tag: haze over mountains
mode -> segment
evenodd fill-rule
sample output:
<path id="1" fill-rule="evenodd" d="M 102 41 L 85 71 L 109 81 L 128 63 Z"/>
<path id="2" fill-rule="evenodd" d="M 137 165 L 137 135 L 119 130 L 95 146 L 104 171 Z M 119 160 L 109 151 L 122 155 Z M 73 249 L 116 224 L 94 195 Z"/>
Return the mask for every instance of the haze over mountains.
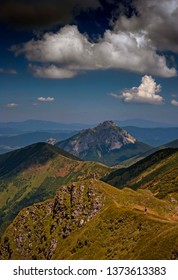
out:
<path id="1" fill-rule="evenodd" d="M 62 123 L 50 121 L 38 120 L 25 120 L 27 121 L 15 122 L 0 122 L 0 132 L 2 128 L 3 129 L 11 129 L 15 131 L 15 130 L 23 132 L 41 131 L 58 130 L 79 130 L 88 128 L 93 127 L 97 125 L 96 123 L 91 124 L 81 123 Z M 177 127 L 177 125 L 176 124 L 164 123 L 159 122 L 140 119 L 131 119 L 127 120 L 115 120 L 114 122 L 118 125 L 122 127 L 129 126 L 134 126 L 142 128 L 147 128 L 168 127 Z"/>
<path id="2" fill-rule="evenodd" d="M 132 135 L 141 141 L 155 147 L 166 144 L 176 139 L 178 139 L 178 127 L 174 127 L 160 128 L 161 127 L 153 128 L 141 128 L 132 126 L 128 126 L 124 128 Z"/>
<path id="3" fill-rule="evenodd" d="M 85 129 L 97 126 L 96 125 L 82 124 L 65 124 L 53 122 L 33 120 L 30 120 L 22 122 L 18 122 L 0 123 L 0 154 L 4 153 L 32 144 L 40 142 L 46 142 L 50 138 L 54 138 L 58 142 L 67 139 L 72 136 L 78 133 L 81 129 Z M 135 138 L 139 141 L 144 143 L 155 147 L 165 144 L 178 138 L 178 127 L 174 127 L 168 124 L 159 123 L 142 120 L 130 120 L 126 121 L 114 121 L 120 127 L 121 127 L 127 131 Z"/>
<path id="4" fill-rule="evenodd" d="M 131 134 L 111 121 L 106 121 L 93 128 L 85 129 L 67 139 L 57 143 L 57 147 L 46 143 L 38 143 L 4 154 L 0 156 L 0 259 L 135 259 L 178 259 L 178 170 L 177 166 L 178 158 L 178 140 L 156 148 L 140 142 Z M 34 133 L 14 136 L 18 144 L 18 137 L 24 136 L 23 141 L 27 141 L 26 135 L 36 135 Z M 130 161 L 131 166 L 127 168 L 122 167 L 124 159 Z M 51 136 L 48 131 L 40 136 Z M 144 212 L 145 206 L 149 210 L 145 216 Z M 68 131 L 62 135 L 69 135 Z M 131 165 L 136 159 L 137 163 Z M 8 139 L 12 140 L 12 136 Z"/>

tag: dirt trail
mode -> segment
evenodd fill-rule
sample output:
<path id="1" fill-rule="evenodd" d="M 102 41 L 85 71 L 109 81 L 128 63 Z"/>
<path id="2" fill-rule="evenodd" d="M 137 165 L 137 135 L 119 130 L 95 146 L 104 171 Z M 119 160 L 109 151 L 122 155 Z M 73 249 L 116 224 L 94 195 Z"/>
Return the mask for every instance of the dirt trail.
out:
<path id="1" fill-rule="evenodd" d="M 136 212 L 142 212 L 142 213 L 145 217 L 146 218 L 157 221 L 165 223 L 177 224 L 178 226 L 178 217 L 177 215 L 167 216 L 169 217 L 160 216 L 154 211 L 150 209 L 148 211 L 145 215 L 144 212 L 144 207 L 137 205 L 129 207 L 131 209 Z M 119 204 L 114 198 L 113 201 L 117 208 L 121 208 L 124 206 L 120 204 Z"/>

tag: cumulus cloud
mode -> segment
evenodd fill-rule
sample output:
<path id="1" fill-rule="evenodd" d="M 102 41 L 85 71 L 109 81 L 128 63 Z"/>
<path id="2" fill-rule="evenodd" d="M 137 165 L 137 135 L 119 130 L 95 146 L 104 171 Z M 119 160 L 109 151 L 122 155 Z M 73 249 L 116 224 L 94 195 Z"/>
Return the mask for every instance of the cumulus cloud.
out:
<path id="1" fill-rule="evenodd" d="M 160 50 L 169 50 L 174 52 L 178 52 L 178 46 L 177 42 L 178 34 L 178 26 L 177 22 L 178 14 L 178 0 L 163 0 L 159 1 L 151 0 L 133 0 L 133 2 L 139 15 L 139 16 L 133 14 L 133 16 L 129 18 L 124 15 L 123 16 L 119 16 L 116 22 L 114 27 L 116 31 L 127 31 L 134 32 L 145 31 L 150 39 L 156 47 Z"/>
<path id="2" fill-rule="evenodd" d="M 6 21 L 14 26 L 21 28 L 30 28 L 49 27 L 49 25 L 60 24 L 66 24 L 71 22 L 74 18 L 74 17 L 80 13 L 80 11 L 87 10 L 91 8 L 96 10 L 100 5 L 100 0 L 87 0 L 83 1 L 79 0 L 67 0 L 63 1 L 59 0 L 40 0 L 36 1 L 16 0 L 17 1 L 11 0 L 2 0 L 0 7 L 1 12 L 0 15 L 0 19 Z"/>
<path id="3" fill-rule="evenodd" d="M 156 83 L 152 77 L 150 76 L 145 75 L 142 79 L 141 84 L 140 83 L 139 87 L 134 87 L 130 89 L 123 91 L 121 96 L 124 102 L 129 103 L 141 103 L 154 104 L 158 105 L 163 104 L 164 100 L 162 96 L 158 95 L 158 94 L 161 90 L 161 86 L 157 84 Z"/>
<path id="4" fill-rule="evenodd" d="M 72 78 L 72 77 L 76 76 L 77 73 L 74 71 L 67 69 L 63 69 L 58 67 L 54 65 L 44 66 L 43 67 L 34 65 L 29 65 L 29 66 L 32 70 L 35 77 L 45 78 L 58 79 Z"/>
<path id="5" fill-rule="evenodd" d="M 10 104 L 6 104 L 5 107 L 10 108 L 18 107 L 19 105 L 15 103 L 8 103 Z"/>
<path id="6" fill-rule="evenodd" d="M 0 68 L 0 74 L 8 74 L 13 75 L 17 74 L 17 71 L 13 69 L 8 69 Z"/>
<path id="7" fill-rule="evenodd" d="M 84 70 L 104 69 L 124 69 L 141 73 L 145 73 L 154 74 L 165 77 L 171 77 L 176 75 L 176 68 L 169 68 L 166 64 L 165 56 L 157 54 L 156 50 L 145 32 L 140 31 L 136 33 L 119 31 L 106 30 L 102 38 L 101 38 L 96 42 L 90 42 L 86 34 L 81 34 L 76 26 L 69 26 L 69 25 L 62 28 L 57 33 L 45 33 L 43 37 L 39 40 L 32 40 L 20 45 L 12 46 L 11 49 L 17 55 L 23 54 L 30 61 L 41 63 L 43 66 L 31 65 L 31 67 L 35 76 L 50 78 L 68 78 L 73 77 Z"/>
<path id="8" fill-rule="evenodd" d="M 171 99 L 171 104 L 174 106 L 178 106 L 178 100 L 177 102 L 174 98 L 172 101 Z"/>
<path id="9" fill-rule="evenodd" d="M 46 97 L 48 98 L 42 97 L 38 97 L 37 100 L 43 102 L 52 102 L 56 100 L 52 97 Z"/>

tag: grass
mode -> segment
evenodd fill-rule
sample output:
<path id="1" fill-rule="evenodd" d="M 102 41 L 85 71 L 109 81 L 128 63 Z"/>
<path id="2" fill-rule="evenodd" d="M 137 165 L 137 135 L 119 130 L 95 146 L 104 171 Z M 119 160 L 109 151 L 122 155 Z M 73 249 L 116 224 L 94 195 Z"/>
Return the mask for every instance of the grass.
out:
<path id="1" fill-rule="evenodd" d="M 57 197 L 61 198 L 61 191 L 58 192 L 54 199 L 43 202 L 22 210 L 11 225 L 7 229 L 2 239 L 1 257 L 6 259 L 9 257 L 6 246 L 5 240 L 8 239 L 8 248 L 12 249 L 11 259 L 17 259 L 21 258 L 26 259 L 92 259 L 171 259 L 175 258 L 178 251 L 178 217 L 176 214 L 178 203 L 172 203 L 167 200 L 161 200 L 153 196 L 151 192 L 147 190 L 140 190 L 136 191 L 126 188 L 119 190 L 101 181 L 91 179 L 76 183 L 76 189 L 79 189 L 82 184 L 85 188 L 82 199 L 83 211 L 79 219 L 85 219 L 84 210 L 84 204 L 88 210 L 92 205 L 87 195 L 89 187 L 96 192 L 94 196 L 100 197 L 103 204 L 101 210 L 82 226 L 74 223 L 71 214 L 77 209 L 81 196 L 76 202 L 75 206 L 72 206 L 69 193 L 63 193 L 63 209 L 58 212 L 50 212 L 51 206 L 56 201 Z M 23 244 L 22 248 L 17 249 L 18 242 L 16 241 L 16 237 L 20 232 L 25 239 L 28 235 L 28 241 Z M 70 234 L 65 237 L 61 237 L 61 230 L 65 228 L 70 228 Z M 148 213 L 144 215 L 144 208 L 146 205 L 148 209 Z M 32 251 L 28 248 L 31 243 Z M 58 201 L 57 208 L 60 205 Z M 54 248 L 51 246 L 55 243 Z M 64 213 L 66 214 L 61 218 Z"/>
<path id="2" fill-rule="evenodd" d="M 41 145 L 40 143 L 41 153 L 36 150 L 36 146 L 32 145 L 29 149 L 30 155 L 33 149 L 38 155 L 38 161 L 34 160 L 33 165 L 30 161 L 29 166 L 25 161 L 25 167 L 22 159 L 18 161 L 19 165 L 15 166 L 11 165 L 11 169 L 6 169 L 7 174 L 4 174 L 5 170 L 3 168 L 3 176 L 1 176 L 0 187 L 0 219 L 1 223 L 0 228 L 0 234 L 2 234 L 5 229 L 12 221 L 19 212 L 23 208 L 33 204 L 53 197 L 58 189 L 63 185 L 71 182 L 93 177 L 93 173 L 97 173 L 97 178 L 109 173 L 113 169 L 98 163 L 90 162 L 86 162 L 75 160 L 73 156 L 67 157 L 60 153 L 58 148 L 55 148 L 54 153 L 51 158 L 51 147 L 48 145 Z M 4 156 L 10 159 L 12 155 L 11 154 Z M 13 152 L 13 156 L 20 155 L 16 152 Z M 66 156 L 67 153 L 63 152 Z M 46 158 L 48 154 L 49 158 Z M 42 159 L 39 159 L 41 155 Z M 26 150 L 26 155 L 28 154 Z M 50 150 L 48 151 L 49 146 Z"/>
<path id="3" fill-rule="evenodd" d="M 157 197 L 162 198 L 166 197 L 167 195 L 178 191 L 178 170 L 177 166 L 178 158 L 178 149 L 166 149 L 157 152 L 138 162 L 127 168 L 120 169 L 113 172 L 107 176 L 103 180 L 119 188 L 122 188 L 126 186 L 130 187 L 134 189 L 142 188 L 144 189 L 148 189 L 154 193 Z"/>

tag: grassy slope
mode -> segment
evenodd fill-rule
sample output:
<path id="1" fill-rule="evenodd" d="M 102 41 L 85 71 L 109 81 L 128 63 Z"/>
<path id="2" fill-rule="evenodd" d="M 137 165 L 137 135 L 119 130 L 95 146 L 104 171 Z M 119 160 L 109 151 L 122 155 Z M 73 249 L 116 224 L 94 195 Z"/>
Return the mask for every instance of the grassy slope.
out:
<path id="1" fill-rule="evenodd" d="M 35 145 L 32 145 L 26 148 L 6 154 L 0 157 L 0 174 L 1 178 L 0 183 L 0 232 L 1 234 L 6 227 L 15 217 L 20 210 L 25 207 L 34 203 L 53 197 L 57 190 L 61 185 L 87 178 L 91 178 L 94 172 L 97 172 L 97 176 L 100 177 L 110 172 L 110 168 L 98 163 L 90 162 L 84 162 L 69 154 L 55 147 L 43 143 Z"/>
<path id="2" fill-rule="evenodd" d="M 134 189 L 141 188 L 148 189 L 152 191 L 157 197 L 161 198 L 165 197 L 170 194 L 178 191 L 178 170 L 177 166 L 178 158 L 178 149 L 167 149 L 158 151 L 144 159 L 129 167 L 124 169 L 124 168 L 113 172 L 103 180 L 119 188 L 123 188 L 124 186 L 128 186 Z"/>
<path id="3" fill-rule="evenodd" d="M 32 206 L 27 209 L 23 209 L 6 231 L 2 239 L 1 258 L 8 259 L 44 259 L 49 253 L 50 248 L 52 248 L 52 254 L 49 258 L 56 259 L 173 259 L 178 258 L 178 216 L 176 211 L 178 203 L 173 203 L 155 198 L 148 190 L 140 190 L 136 191 L 129 189 L 118 190 L 103 182 L 96 180 L 87 180 L 76 184 L 78 189 L 82 183 L 86 188 L 92 185 L 92 188 L 97 189 L 99 193 L 103 195 L 104 206 L 91 220 L 81 227 L 74 227 L 69 235 L 65 238 L 60 236 L 60 228 L 73 222 L 69 214 L 73 212 L 68 195 L 64 200 L 68 207 L 68 218 L 65 218 L 58 223 L 59 217 L 49 211 L 49 206 L 54 204 L 54 200 L 49 200 L 45 202 Z M 18 240 L 19 236 L 25 237 L 25 241 L 22 247 L 18 247 Z M 51 225 L 57 225 L 54 231 L 50 234 Z M 145 204 L 148 208 L 148 213 L 144 215 L 144 208 Z M 35 222 L 32 222 L 35 216 Z M 54 247 L 50 246 L 55 243 Z"/>
<path id="4" fill-rule="evenodd" d="M 121 162 L 122 167 L 128 167 L 141 160 L 158 151 L 163 149 L 170 148 L 174 148 L 174 149 L 178 148 L 178 139 L 175 140 L 165 144 L 151 149 L 146 152 L 142 153 L 137 156 L 135 156 L 129 159 L 125 160 Z"/>

